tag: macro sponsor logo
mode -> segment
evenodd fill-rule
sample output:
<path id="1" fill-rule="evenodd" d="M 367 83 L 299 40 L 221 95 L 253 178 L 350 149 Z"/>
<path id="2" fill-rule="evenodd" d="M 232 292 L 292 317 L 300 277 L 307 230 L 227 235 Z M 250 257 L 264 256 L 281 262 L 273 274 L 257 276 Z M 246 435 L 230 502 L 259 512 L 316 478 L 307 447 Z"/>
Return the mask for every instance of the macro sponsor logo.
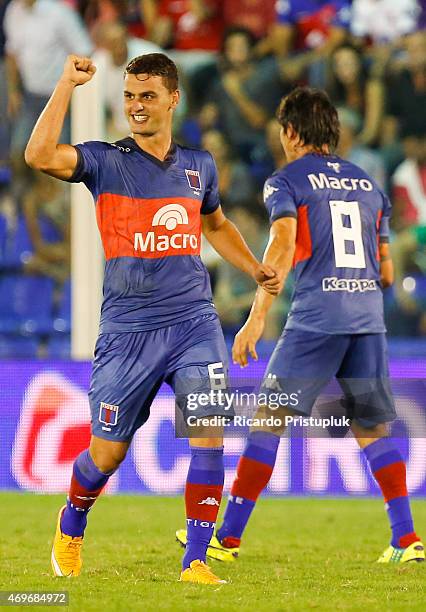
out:
<path id="1" fill-rule="evenodd" d="M 188 225 L 188 215 L 186 210 L 181 204 L 168 204 L 159 209 L 155 214 L 152 221 L 152 226 L 165 226 L 166 230 L 172 231 L 176 229 L 177 225 Z"/>
<path id="2" fill-rule="evenodd" d="M 145 252 L 167 251 L 170 249 L 180 250 L 189 248 L 194 249 L 198 249 L 198 239 L 196 235 L 188 233 L 158 234 L 154 231 L 149 231 L 145 233 L 137 231 L 134 235 L 134 250 Z M 163 206 L 154 214 L 152 221 L 152 227 L 163 227 L 170 232 L 174 232 L 179 225 L 185 226 L 189 224 L 188 214 L 185 208 L 181 205 L 176 203 Z"/>
<path id="3" fill-rule="evenodd" d="M 334 189 L 352 191 L 359 189 L 369 192 L 373 190 L 373 184 L 367 179 L 352 178 L 344 177 L 340 178 L 333 176 L 328 176 L 322 172 L 317 175 L 315 174 L 309 174 L 308 178 L 312 186 L 313 190 L 322 189 Z"/>
<path id="4" fill-rule="evenodd" d="M 377 283 L 375 280 L 367 279 L 340 279 L 336 277 L 328 277 L 322 279 L 322 287 L 323 291 L 328 292 L 345 291 L 350 293 L 359 292 L 373 291 L 377 290 Z"/>

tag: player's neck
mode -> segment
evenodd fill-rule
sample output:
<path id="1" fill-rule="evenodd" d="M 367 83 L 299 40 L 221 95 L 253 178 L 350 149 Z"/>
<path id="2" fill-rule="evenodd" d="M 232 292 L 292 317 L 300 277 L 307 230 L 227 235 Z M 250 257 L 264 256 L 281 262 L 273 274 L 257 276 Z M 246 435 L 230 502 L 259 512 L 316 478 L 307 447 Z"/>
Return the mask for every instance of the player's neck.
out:
<path id="1" fill-rule="evenodd" d="M 302 146 L 294 149 L 291 153 L 291 159 L 287 160 L 290 162 L 295 161 L 309 154 L 326 155 L 330 155 L 330 148 L 326 145 L 320 150 L 310 145 Z"/>
<path id="2" fill-rule="evenodd" d="M 144 136 L 132 133 L 132 137 L 140 148 L 144 151 L 155 157 L 161 161 L 164 161 L 170 149 L 172 140 L 170 132 L 168 135 L 160 134 L 156 134 L 152 136 Z"/>

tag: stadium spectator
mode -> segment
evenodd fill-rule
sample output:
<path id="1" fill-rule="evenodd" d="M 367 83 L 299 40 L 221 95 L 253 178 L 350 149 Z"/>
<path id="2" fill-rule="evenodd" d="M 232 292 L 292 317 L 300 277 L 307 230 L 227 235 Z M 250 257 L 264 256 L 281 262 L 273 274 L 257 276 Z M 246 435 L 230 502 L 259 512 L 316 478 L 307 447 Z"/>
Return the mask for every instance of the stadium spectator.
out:
<path id="1" fill-rule="evenodd" d="M 191 74 L 203 66 L 214 63 L 216 55 L 220 48 L 223 29 L 223 0 L 150 0 L 142 0 L 143 14 L 148 38 L 160 46 L 172 50 L 167 53 L 180 67 L 187 74 Z"/>
<path id="2" fill-rule="evenodd" d="M 312 85 L 323 86 L 325 79 L 325 66 L 323 60 L 328 57 L 333 50 L 345 40 L 349 26 L 350 8 L 350 0 L 278 0 L 276 4 L 276 23 L 270 34 L 259 46 L 259 50 L 263 55 L 272 51 L 280 58 L 286 60 L 284 66 L 285 74 L 289 80 L 299 80 L 308 69 L 309 80 Z"/>
<path id="3" fill-rule="evenodd" d="M 5 33 L 3 27 L 4 16 L 7 6 L 10 0 L 0 0 L 0 119 L 1 117 L 0 126 L 0 184 L 6 182 L 8 173 L 7 170 L 9 154 L 9 125 L 7 119 L 7 100 L 6 75 L 5 50 Z"/>
<path id="4" fill-rule="evenodd" d="M 275 20 L 275 10 L 276 0 L 228 0 L 224 2 L 224 18 L 226 27 L 235 26 L 239 26 L 244 27 L 251 31 L 255 37 L 259 40 L 269 35 L 272 26 Z"/>
<path id="5" fill-rule="evenodd" d="M 381 125 L 383 115 L 384 99 L 383 83 L 380 79 L 372 77 L 367 70 L 361 50 L 349 44 L 345 43 L 334 50 L 330 58 L 330 75 L 328 89 L 331 98 L 336 105 L 348 107 L 363 117 L 363 125 L 357 136 L 358 143 L 365 145 L 373 145 L 377 140 Z"/>
<path id="6" fill-rule="evenodd" d="M 160 48 L 152 42 L 134 37 L 129 37 L 125 26 L 119 22 L 106 22 L 98 25 L 93 32 L 94 39 L 97 45 L 97 49 L 94 54 L 93 60 L 98 70 L 97 78 L 103 80 L 100 89 L 105 97 L 105 103 L 108 116 L 108 136 L 110 140 L 115 140 L 128 134 L 128 123 L 123 113 L 122 102 L 123 77 L 125 68 L 130 59 L 147 53 L 160 52 Z"/>
<path id="7" fill-rule="evenodd" d="M 426 129 L 422 135 L 414 135 L 407 137 L 404 141 L 404 149 L 406 158 L 397 168 L 392 178 L 394 210 L 394 228 L 400 230 L 408 228 L 412 229 L 418 226 L 426 226 Z"/>
<path id="8" fill-rule="evenodd" d="M 406 61 L 401 70 L 390 78 L 386 92 L 387 106 L 385 125 L 385 136 L 388 141 L 395 141 L 399 135 L 402 139 L 408 133 L 413 134 L 424 130 L 426 123 L 426 31 L 420 31 L 408 36 L 405 40 L 404 47 L 406 51 Z"/>
<path id="9" fill-rule="evenodd" d="M 252 149 L 258 145 L 264 145 L 265 141 L 264 129 L 270 116 L 274 113 L 284 89 L 278 64 L 274 58 L 267 58 L 258 62 L 253 56 L 254 38 L 251 32 L 245 28 L 235 27 L 227 31 L 224 38 L 222 56 L 220 62 L 220 74 L 207 93 L 207 100 L 215 105 L 220 126 L 226 133 L 230 143 L 245 160 L 249 160 Z"/>
<path id="10" fill-rule="evenodd" d="M 281 127 L 276 118 L 271 118 L 267 123 L 265 130 L 266 141 L 265 148 L 256 150 L 253 161 L 250 167 L 251 172 L 258 186 L 260 193 L 263 189 L 265 180 L 276 170 L 283 167 L 286 163 L 286 157 L 280 142 L 280 131 Z M 261 197 L 261 192 L 259 196 L 260 209 L 263 213 L 265 211 Z"/>
<path id="11" fill-rule="evenodd" d="M 385 170 L 383 161 L 380 155 L 359 142 L 357 137 L 362 125 L 362 121 L 360 117 L 354 110 L 342 107 L 338 109 L 340 125 L 340 138 L 338 148 L 338 154 L 343 158 L 357 165 L 376 181 L 379 186 L 384 190 L 385 182 Z"/>
<path id="12" fill-rule="evenodd" d="M 223 133 L 217 130 L 210 130 L 205 132 L 202 138 L 202 147 L 211 153 L 215 161 L 218 170 L 219 188 L 219 192 L 222 205 L 225 211 L 229 211 L 237 207 L 242 207 L 246 210 L 257 208 L 255 186 L 251 175 L 247 166 L 242 161 L 237 159 L 233 156 L 229 145 Z"/>
<path id="13" fill-rule="evenodd" d="M 23 209 L 27 227 L 34 249 L 32 256 L 25 263 L 25 272 L 30 273 L 36 273 L 49 276 L 59 283 L 63 283 L 69 276 L 70 272 L 70 214 L 68 186 L 60 183 L 48 176 L 40 173 L 34 173 L 34 188 L 29 191 L 25 197 Z M 46 236 L 44 229 L 50 231 L 50 236 Z"/>
<path id="14" fill-rule="evenodd" d="M 7 7 L 4 24 L 6 35 L 6 46 L 8 78 L 9 115 L 13 125 L 11 141 L 11 154 L 17 176 L 23 172 L 23 152 L 30 136 L 32 128 L 50 96 L 62 72 L 63 65 L 68 54 L 75 53 L 86 55 L 91 53 L 92 44 L 82 22 L 74 10 L 61 1 L 47 0 L 12 0 Z"/>
<path id="15" fill-rule="evenodd" d="M 215 304 L 225 333 L 234 334 L 244 321 L 248 314 L 255 294 L 255 290 L 250 282 L 247 283 L 244 275 L 235 270 L 222 259 L 216 270 L 216 285 L 214 295 Z M 268 226 L 260 222 L 258 217 L 245 208 L 237 207 L 232 210 L 230 217 L 234 222 L 239 224 L 239 228 L 243 234 L 250 248 L 254 249 L 255 253 L 261 256 L 268 239 Z M 274 301 L 274 307 L 271 312 L 271 318 L 268 322 L 264 338 L 267 339 L 276 338 L 279 334 L 288 305 L 284 295 Z"/>
<path id="16" fill-rule="evenodd" d="M 406 37 L 404 44 L 406 55 L 405 63 L 400 70 L 389 78 L 386 89 L 386 96 L 387 106 L 382 128 L 382 137 L 383 153 L 388 170 L 392 172 L 402 157 L 400 142 L 408 135 L 423 134 L 426 129 L 426 31 L 420 31 Z"/>
<path id="17" fill-rule="evenodd" d="M 90 28 L 94 27 L 102 23 L 115 21 L 119 19 L 125 19 L 129 9 L 129 0 L 67 0 L 73 7 L 77 9 L 81 16 Z M 139 0 L 135 0 L 139 5 Z"/>
<path id="18" fill-rule="evenodd" d="M 393 189 L 394 221 L 394 228 L 397 232 L 393 244 L 393 253 L 395 272 L 395 293 L 399 306 L 408 313 L 419 313 L 425 309 L 405 288 L 403 282 L 405 276 L 414 269 L 419 273 L 426 273 L 426 130 L 423 135 L 407 137 L 404 141 L 404 149 L 406 158 L 397 168 L 392 178 Z"/>
<path id="19" fill-rule="evenodd" d="M 419 25 L 420 17 L 422 12 L 419 0 L 352 0 L 351 22 L 351 31 L 353 35 L 370 41 L 375 46 L 380 46 L 398 43 L 400 38 L 415 31 Z"/>

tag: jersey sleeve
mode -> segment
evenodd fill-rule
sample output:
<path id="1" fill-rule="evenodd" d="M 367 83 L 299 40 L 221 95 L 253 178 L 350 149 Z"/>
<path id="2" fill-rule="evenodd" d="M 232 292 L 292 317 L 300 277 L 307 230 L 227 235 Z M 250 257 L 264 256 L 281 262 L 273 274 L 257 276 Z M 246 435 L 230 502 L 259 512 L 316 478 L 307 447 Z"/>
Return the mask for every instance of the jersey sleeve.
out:
<path id="1" fill-rule="evenodd" d="M 78 158 L 76 167 L 73 174 L 69 180 L 69 182 L 76 183 L 83 182 L 93 194 L 97 193 L 100 181 L 103 153 L 99 148 L 98 143 L 94 142 L 86 142 L 75 146 Z"/>
<path id="2" fill-rule="evenodd" d="M 382 215 L 380 219 L 379 230 L 379 239 L 380 243 L 389 243 L 389 225 L 391 213 L 391 204 L 389 198 L 384 194 L 382 194 L 383 200 L 383 204 Z"/>
<path id="3" fill-rule="evenodd" d="M 201 214 L 210 214 L 217 210 L 220 205 L 220 202 L 218 186 L 218 178 L 216 165 L 210 153 L 208 153 L 209 158 L 208 163 L 208 170 L 207 172 L 208 180 L 201 208 Z"/>
<path id="4" fill-rule="evenodd" d="M 271 223 L 280 218 L 287 217 L 292 217 L 297 218 L 297 210 L 295 194 L 288 181 L 285 177 L 278 175 L 272 175 L 265 183 L 263 194 L 264 202 L 266 208 L 268 212 L 269 218 Z"/>

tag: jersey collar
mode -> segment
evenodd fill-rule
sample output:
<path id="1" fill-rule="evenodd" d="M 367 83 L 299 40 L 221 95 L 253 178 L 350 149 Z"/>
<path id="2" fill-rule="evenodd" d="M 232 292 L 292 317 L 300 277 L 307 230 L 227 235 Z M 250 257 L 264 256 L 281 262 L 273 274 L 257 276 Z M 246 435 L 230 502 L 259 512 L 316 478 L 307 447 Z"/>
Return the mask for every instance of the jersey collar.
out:
<path id="1" fill-rule="evenodd" d="M 113 144 L 126 147 L 138 152 L 143 156 L 148 159 L 159 167 L 164 170 L 168 169 L 172 164 L 176 162 L 177 156 L 177 148 L 176 144 L 172 140 L 171 146 L 167 155 L 163 162 L 156 157 L 141 148 L 132 137 L 129 136 Z"/>

